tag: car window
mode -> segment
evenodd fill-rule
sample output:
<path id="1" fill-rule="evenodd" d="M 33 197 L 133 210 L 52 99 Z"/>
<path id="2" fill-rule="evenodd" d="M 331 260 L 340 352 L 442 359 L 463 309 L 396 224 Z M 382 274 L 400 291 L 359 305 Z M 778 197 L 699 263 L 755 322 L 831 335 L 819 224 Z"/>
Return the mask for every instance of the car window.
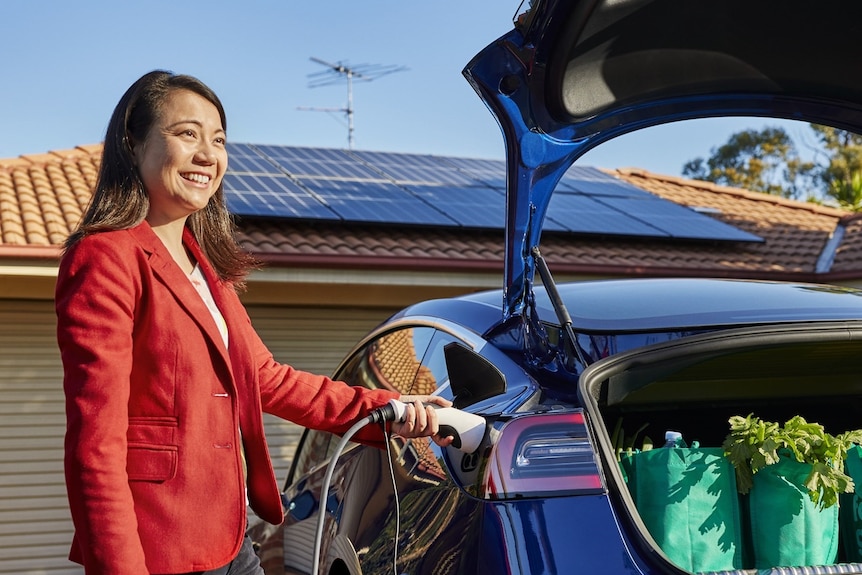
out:
<path id="1" fill-rule="evenodd" d="M 385 333 L 359 350 L 350 358 L 336 374 L 335 378 L 351 385 L 394 390 L 404 394 L 410 393 L 421 367 L 422 360 L 435 334 L 435 329 L 428 327 L 410 327 Z M 288 481 L 292 482 L 329 459 L 338 442 L 333 434 L 323 431 L 307 430 L 297 450 Z"/>
<path id="2" fill-rule="evenodd" d="M 432 394 L 437 392 L 451 401 L 452 395 L 448 385 L 448 377 L 443 346 L 458 339 L 429 327 L 409 327 L 383 334 L 355 353 L 336 375 L 336 379 L 364 387 L 392 389 L 403 394 Z M 321 431 L 306 430 L 296 454 L 289 481 L 294 481 L 328 460 L 338 442 L 333 434 Z"/>
<path id="3" fill-rule="evenodd" d="M 443 349 L 448 343 L 460 341 L 450 334 L 440 331 L 436 331 L 430 343 L 417 373 L 410 391 L 411 394 L 433 394 L 437 392 L 442 396 L 450 400 L 453 398 L 449 385 L 449 377 Z"/>
<path id="4" fill-rule="evenodd" d="M 334 435 L 328 432 L 308 429 L 304 433 L 296 452 L 288 478 L 288 485 L 296 479 L 305 475 L 315 467 L 327 461 L 337 445 Z"/>
<path id="5" fill-rule="evenodd" d="M 357 352 L 337 375 L 338 378 L 352 385 L 360 385 L 365 387 L 390 389 L 403 394 L 409 393 L 417 376 L 425 352 L 434 335 L 435 329 L 428 327 L 409 327 L 384 333 Z"/>

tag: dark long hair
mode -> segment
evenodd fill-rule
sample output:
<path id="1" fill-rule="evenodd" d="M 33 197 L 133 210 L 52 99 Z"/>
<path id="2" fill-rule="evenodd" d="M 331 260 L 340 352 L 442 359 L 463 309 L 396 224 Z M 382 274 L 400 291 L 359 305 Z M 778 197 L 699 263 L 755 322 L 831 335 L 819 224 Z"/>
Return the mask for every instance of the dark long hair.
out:
<path id="1" fill-rule="evenodd" d="M 150 129 L 159 117 L 169 95 L 176 90 L 188 90 L 204 98 L 218 109 L 223 129 L 227 129 L 224 108 L 216 95 L 210 88 L 194 77 L 158 70 L 145 74 L 129 87 L 115 107 L 107 128 L 96 187 L 88 207 L 78 227 L 66 240 L 64 249 L 69 249 L 87 235 L 104 231 L 132 228 L 141 223 L 149 212 L 149 198 L 133 160 L 132 145 L 144 142 Z M 221 279 L 240 286 L 247 272 L 256 265 L 255 260 L 238 245 L 235 238 L 235 224 L 226 207 L 222 182 L 205 208 L 190 215 L 186 224 Z"/>

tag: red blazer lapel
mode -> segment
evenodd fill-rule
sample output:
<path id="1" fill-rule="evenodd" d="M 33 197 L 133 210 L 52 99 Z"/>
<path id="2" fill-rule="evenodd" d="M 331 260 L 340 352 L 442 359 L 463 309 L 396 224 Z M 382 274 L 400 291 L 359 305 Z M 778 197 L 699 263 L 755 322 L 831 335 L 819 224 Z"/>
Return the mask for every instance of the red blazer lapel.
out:
<path id="1" fill-rule="evenodd" d="M 225 364 L 229 372 L 231 372 L 231 362 L 218 328 L 209 310 L 187 276 L 172 258 L 162 242 L 147 223 L 143 223 L 129 230 L 142 247 L 149 255 L 149 262 L 154 275 L 161 281 L 174 296 L 179 305 L 199 324 L 206 337 L 210 339 L 219 356 Z M 193 238 L 190 231 L 186 229 L 184 233 L 184 241 L 197 261 L 204 267 L 209 267 L 199 247 Z"/>

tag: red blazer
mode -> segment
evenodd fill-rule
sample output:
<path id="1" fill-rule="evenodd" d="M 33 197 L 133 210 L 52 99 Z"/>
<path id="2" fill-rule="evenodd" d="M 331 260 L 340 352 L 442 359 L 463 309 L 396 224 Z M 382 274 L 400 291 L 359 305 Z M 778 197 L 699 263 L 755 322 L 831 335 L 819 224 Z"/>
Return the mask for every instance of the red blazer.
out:
<path id="1" fill-rule="evenodd" d="M 264 411 L 306 426 L 343 434 L 357 420 L 399 394 L 390 391 L 356 388 L 277 363 L 252 328 L 248 315 L 231 286 L 220 282 L 187 229 L 183 242 L 200 265 L 229 330 L 227 350 L 212 317 L 187 276 L 182 271 L 147 223 L 131 229 L 89 235 L 66 253 L 61 262 L 56 290 L 57 334 L 64 368 L 67 426 L 65 445 L 66 483 L 75 532 L 70 559 L 84 565 L 88 574 L 181 573 L 214 569 L 231 561 L 241 547 L 246 519 L 246 487 L 251 506 L 262 519 L 278 525 L 283 519 L 280 498 L 264 437 L 262 415 Z M 378 428 L 369 425 L 356 439 L 368 442 L 382 441 Z M 246 483 L 239 437 L 243 443 L 248 475 Z"/>

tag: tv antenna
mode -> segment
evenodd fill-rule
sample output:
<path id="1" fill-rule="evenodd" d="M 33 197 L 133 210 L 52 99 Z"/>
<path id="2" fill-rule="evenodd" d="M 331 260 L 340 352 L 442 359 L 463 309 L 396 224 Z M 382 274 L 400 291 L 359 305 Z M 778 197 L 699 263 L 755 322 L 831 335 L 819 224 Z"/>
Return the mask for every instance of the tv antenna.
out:
<path id="1" fill-rule="evenodd" d="M 353 101 L 353 91 L 352 84 L 354 80 L 367 82 L 392 73 L 406 70 L 406 67 L 397 65 L 385 65 L 363 64 L 355 66 L 350 66 L 343 62 L 332 63 L 311 56 L 310 60 L 327 68 L 326 70 L 308 74 L 309 82 L 308 87 L 313 88 L 335 84 L 346 79 L 347 89 L 347 106 L 343 108 L 298 107 L 299 110 L 314 111 L 337 112 L 346 114 L 348 133 L 348 148 L 353 150 L 354 136 L 354 129 L 353 118 L 354 114 Z"/>

